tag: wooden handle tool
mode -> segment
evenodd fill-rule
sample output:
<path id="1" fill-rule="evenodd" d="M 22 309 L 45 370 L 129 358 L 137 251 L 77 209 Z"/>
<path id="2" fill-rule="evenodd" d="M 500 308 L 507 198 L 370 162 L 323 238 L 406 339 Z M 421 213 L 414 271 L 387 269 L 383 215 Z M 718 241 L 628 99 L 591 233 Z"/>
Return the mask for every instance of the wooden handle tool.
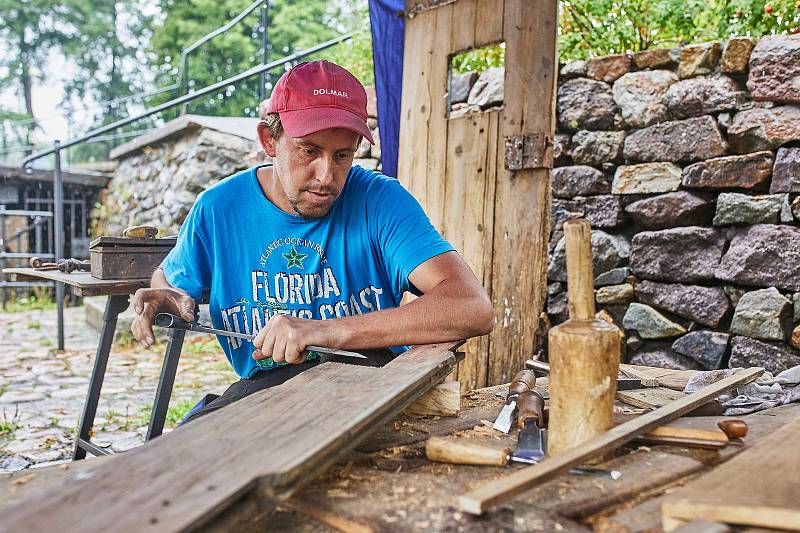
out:
<path id="1" fill-rule="evenodd" d="M 536 380 L 536 376 L 532 370 L 523 369 L 516 374 L 509 386 L 509 398 L 513 395 L 519 395 L 525 392 L 532 390 L 535 385 Z"/>
<path id="2" fill-rule="evenodd" d="M 535 421 L 541 429 L 544 427 L 544 398 L 537 392 L 532 390 L 518 396 L 517 407 L 518 413 L 517 418 L 518 428 L 523 429 L 527 421 Z"/>
<path id="3" fill-rule="evenodd" d="M 564 222 L 568 285 L 569 320 L 549 330 L 549 392 L 548 453 L 553 456 L 562 453 L 602 434 L 613 426 L 613 409 L 620 358 L 622 333 L 613 324 L 595 318 L 590 226 L 586 220 L 578 219 Z"/>
<path id="4" fill-rule="evenodd" d="M 745 437 L 748 431 L 748 427 L 745 421 L 740 419 L 721 420 L 718 424 L 718 427 L 730 438 L 741 438 Z"/>
<path id="5" fill-rule="evenodd" d="M 482 465 L 495 466 L 506 466 L 510 460 L 511 448 L 497 448 L 461 440 L 457 441 L 440 437 L 431 437 L 426 444 L 426 455 L 429 460 L 454 464 Z"/>

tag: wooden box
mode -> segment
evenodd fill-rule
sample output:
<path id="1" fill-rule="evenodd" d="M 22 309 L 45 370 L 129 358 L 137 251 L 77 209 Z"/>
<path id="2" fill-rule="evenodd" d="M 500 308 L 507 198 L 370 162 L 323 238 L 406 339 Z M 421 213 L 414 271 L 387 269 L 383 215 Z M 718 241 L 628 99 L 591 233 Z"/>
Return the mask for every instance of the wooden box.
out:
<path id="1" fill-rule="evenodd" d="M 128 238 L 101 236 L 93 241 L 90 246 L 91 276 L 98 279 L 136 279 L 149 278 L 176 243 L 176 238 Z"/>

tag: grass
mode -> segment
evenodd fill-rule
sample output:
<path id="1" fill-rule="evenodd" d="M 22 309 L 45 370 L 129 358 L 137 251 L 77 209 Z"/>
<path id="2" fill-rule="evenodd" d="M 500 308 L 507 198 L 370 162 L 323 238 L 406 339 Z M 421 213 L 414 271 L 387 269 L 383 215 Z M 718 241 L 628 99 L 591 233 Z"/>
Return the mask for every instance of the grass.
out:
<path id="1" fill-rule="evenodd" d="M 18 429 L 18 425 L 13 422 L 2 421 L 4 422 L 0 422 L 0 437 L 13 436 L 13 433 Z"/>
<path id="2" fill-rule="evenodd" d="M 197 402 L 193 400 L 185 400 L 169 407 L 166 415 L 164 427 L 168 428 L 175 428 Z M 140 411 L 139 416 L 135 419 L 136 423 L 133 427 L 139 427 L 149 425 L 152 408 L 152 404 L 146 404 Z"/>
<path id="3" fill-rule="evenodd" d="M 40 290 L 35 292 L 32 296 L 26 297 L 21 297 L 8 302 L 1 312 L 12 313 L 16 313 L 37 310 L 50 310 L 55 309 L 56 303 L 52 295 L 52 289 Z"/>
<path id="4" fill-rule="evenodd" d="M 198 339 L 190 341 L 184 343 L 182 350 L 182 355 L 204 355 L 223 352 L 217 339 L 214 337 L 209 339 Z"/>

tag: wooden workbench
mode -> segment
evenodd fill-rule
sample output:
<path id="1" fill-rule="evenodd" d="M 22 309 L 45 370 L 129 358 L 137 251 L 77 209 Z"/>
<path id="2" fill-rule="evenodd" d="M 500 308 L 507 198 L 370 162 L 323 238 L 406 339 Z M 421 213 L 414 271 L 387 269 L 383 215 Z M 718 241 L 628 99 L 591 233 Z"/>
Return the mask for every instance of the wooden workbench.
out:
<path id="1" fill-rule="evenodd" d="M 238 501 L 209 529 L 214 530 L 261 531 L 265 530 L 331 531 L 331 524 L 350 531 L 460 530 L 577 531 L 660 531 L 660 499 L 664 492 L 719 464 L 800 415 L 800 404 L 784 406 L 746 416 L 750 430 L 743 445 L 731 445 L 719 451 L 660 445 L 624 447 L 606 466 L 622 471 L 622 477 L 616 481 L 591 477 L 561 476 L 536 488 L 479 518 L 460 513 L 454 508 L 457 497 L 466 490 L 508 473 L 507 468 L 458 466 L 428 462 L 424 455 L 424 440 L 429 436 L 456 433 L 461 437 L 497 446 L 512 445 L 515 437 L 503 435 L 490 429 L 482 420 L 490 421 L 496 416 L 502 402 L 490 389 L 469 393 L 463 398 L 464 408 L 458 417 L 398 418 L 385 426 L 359 448 L 288 502 L 275 507 L 255 490 Z M 0 513 L 21 500 L 101 461 L 116 460 L 113 456 L 37 470 L 28 470 L 0 477 Z"/>
<path id="2" fill-rule="evenodd" d="M 103 280 L 92 277 L 89 272 L 76 272 L 67 273 L 56 270 L 39 270 L 32 268 L 5 268 L 2 273 L 14 275 L 19 280 L 47 280 L 61 282 L 69 286 L 76 296 L 123 295 L 129 295 L 134 293 L 140 288 L 149 287 L 150 278 L 116 280 L 118 279 Z"/>

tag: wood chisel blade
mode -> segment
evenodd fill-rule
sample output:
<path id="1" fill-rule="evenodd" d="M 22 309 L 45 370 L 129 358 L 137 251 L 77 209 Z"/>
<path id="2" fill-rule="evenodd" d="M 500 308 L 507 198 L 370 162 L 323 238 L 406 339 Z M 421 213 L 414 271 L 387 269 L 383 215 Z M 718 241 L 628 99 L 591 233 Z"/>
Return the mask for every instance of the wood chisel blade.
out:
<path id="1" fill-rule="evenodd" d="M 534 420 L 527 420 L 524 427 L 520 430 L 517 447 L 514 455 L 520 457 L 531 460 L 539 460 L 545 455 L 543 434 L 544 432 L 543 428 L 539 427 L 538 422 Z"/>
<path id="2" fill-rule="evenodd" d="M 510 431 L 513 419 L 513 414 L 516 409 L 516 401 L 512 399 L 512 401 L 504 405 L 493 426 L 493 429 L 500 431 L 507 434 Z"/>

